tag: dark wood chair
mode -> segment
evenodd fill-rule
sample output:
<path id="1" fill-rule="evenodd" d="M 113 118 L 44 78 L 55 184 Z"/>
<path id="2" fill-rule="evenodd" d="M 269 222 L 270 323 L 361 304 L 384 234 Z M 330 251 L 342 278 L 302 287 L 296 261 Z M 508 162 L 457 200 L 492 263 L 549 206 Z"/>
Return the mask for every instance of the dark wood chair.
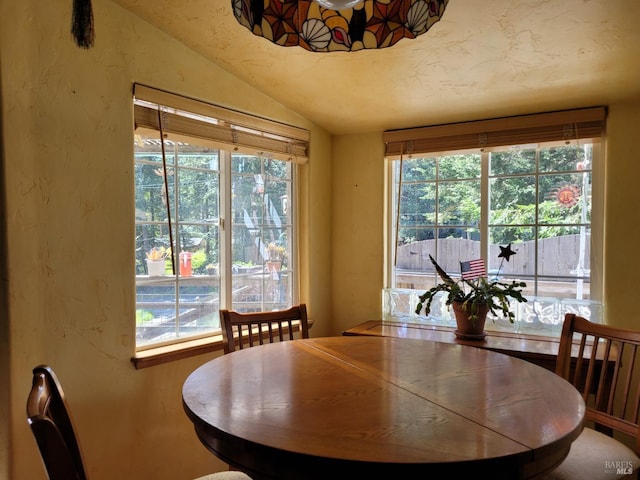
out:
<path id="1" fill-rule="evenodd" d="M 262 312 L 245 313 L 224 309 L 220 309 L 220 320 L 225 354 L 233 352 L 237 349 L 241 349 L 247 346 L 251 347 L 255 345 L 278 341 L 293 340 L 295 332 L 299 330 L 301 338 L 309 338 L 309 328 L 306 305 L 301 304 L 285 310 Z"/>
<path id="2" fill-rule="evenodd" d="M 575 386 L 582 394 L 586 404 L 585 419 L 585 428 L 577 440 L 573 442 L 569 454 L 557 469 L 545 476 L 545 480 L 567 480 L 637 478 L 640 467 L 640 433 L 638 419 L 640 404 L 639 372 L 637 366 L 639 361 L 640 331 L 631 331 L 594 323 L 574 314 L 566 314 L 562 330 L 556 368 L 556 372 Z"/>
<path id="3" fill-rule="evenodd" d="M 50 480 L 87 480 L 81 452 L 72 423 L 62 388 L 52 368 L 45 365 L 41 365 L 34 368 L 33 373 L 32 387 L 27 400 L 27 419 L 37 443 L 44 466 Z M 234 471 L 216 473 L 202 477 L 197 480 L 252 480 L 243 473 Z"/>

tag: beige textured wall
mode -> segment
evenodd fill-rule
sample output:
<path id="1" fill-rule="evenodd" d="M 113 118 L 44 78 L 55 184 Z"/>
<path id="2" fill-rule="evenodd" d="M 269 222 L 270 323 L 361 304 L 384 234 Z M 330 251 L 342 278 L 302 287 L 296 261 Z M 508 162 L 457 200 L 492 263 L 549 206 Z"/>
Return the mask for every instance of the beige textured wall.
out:
<path id="1" fill-rule="evenodd" d="M 384 202 L 384 146 L 381 132 L 368 134 L 352 135 L 334 137 L 332 144 L 332 211 L 333 227 L 331 240 L 332 250 L 332 294 L 333 308 L 332 312 L 334 333 L 338 333 L 365 320 L 381 318 L 381 293 L 383 285 L 383 263 L 384 247 L 383 240 Z"/>
<path id="2" fill-rule="evenodd" d="M 640 99 L 633 101 L 614 104 L 609 109 L 607 129 L 607 152 L 605 198 L 605 237 L 603 282 L 604 286 L 605 318 L 608 323 L 624 328 L 640 330 L 640 317 L 636 302 L 640 285 L 640 256 L 638 252 L 640 233 L 640 194 L 637 174 L 640 164 L 639 136 L 640 132 Z"/>
<path id="3" fill-rule="evenodd" d="M 301 201 L 304 210 L 302 300 L 308 301 L 315 336 L 329 331 L 329 274 L 330 194 L 329 136 L 325 132 L 108 1 L 93 0 L 97 44 L 90 50 L 77 49 L 69 33 L 72 1 L 0 0 L 0 40 L 3 134 L 7 215 L 2 219 L 7 227 L 9 287 L 8 323 L 0 322 L 3 340 L 8 329 L 9 349 L 0 349 L 1 389 L 11 403 L 0 401 L 0 446 L 6 445 L 0 459 L 12 480 L 44 480 L 45 474 L 25 418 L 25 400 L 30 387 L 32 367 L 42 362 L 52 365 L 65 385 L 91 479 L 188 479 L 226 467 L 199 443 L 181 405 L 181 385 L 190 372 L 213 355 L 205 355 L 137 371 L 130 364 L 134 346 L 134 295 L 132 146 L 133 142 L 131 92 L 135 81 L 311 129 L 311 162 L 301 169 L 302 192 Z"/>

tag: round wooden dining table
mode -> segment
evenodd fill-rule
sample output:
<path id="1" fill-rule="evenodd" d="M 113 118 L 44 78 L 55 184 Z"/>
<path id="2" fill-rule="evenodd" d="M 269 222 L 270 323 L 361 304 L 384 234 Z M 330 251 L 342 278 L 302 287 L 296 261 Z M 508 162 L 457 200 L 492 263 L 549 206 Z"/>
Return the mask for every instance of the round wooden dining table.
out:
<path id="1" fill-rule="evenodd" d="M 398 338 L 341 336 L 288 341 L 247 348 L 217 358 L 192 371 L 182 387 L 183 406 L 201 442 L 221 459 L 256 479 L 275 479 L 382 478 L 461 478 L 465 475 L 496 479 L 530 479 L 559 465 L 582 430 L 585 408 L 581 395 L 566 380 L 534 364 L 499 353 L 467 346 Z"/>

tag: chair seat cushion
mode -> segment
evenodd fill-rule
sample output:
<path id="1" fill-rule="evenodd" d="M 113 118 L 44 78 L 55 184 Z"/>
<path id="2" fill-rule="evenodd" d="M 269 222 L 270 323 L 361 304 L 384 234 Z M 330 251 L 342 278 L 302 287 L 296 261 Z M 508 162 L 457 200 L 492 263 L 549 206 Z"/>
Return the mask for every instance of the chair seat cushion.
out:
<path id="1" fill-rule="evenodd" d="M 637 478 L 640 467 L 640 458 L 629 448 L 620 442 L 591 428 L 584 428 L 583 432 L 572 444 L 569 454 L 559 467 L 543 477 L 543 480 L 604 480 Z"/>
<path id="2" fill-rule="evenodd" d="M 194 480 L 251 480 L 251 477 L 242 472 L 238 471 L 225 471 L 221 472 L 218 472 L 201 477 Z"/>

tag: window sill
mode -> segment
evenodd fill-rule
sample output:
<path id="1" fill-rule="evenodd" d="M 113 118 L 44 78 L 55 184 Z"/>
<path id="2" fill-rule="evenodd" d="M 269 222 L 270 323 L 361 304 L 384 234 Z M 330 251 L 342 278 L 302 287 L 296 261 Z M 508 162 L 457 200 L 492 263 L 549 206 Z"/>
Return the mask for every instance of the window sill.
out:
<path id="1" fill-rule="evenodd" d="M 131 361 L 136 369 L 141 369 L 194 356 L 223 350 L 222 335 L 215 335 L 215 336 L 192 340 L 136 352 Z"/>
<path id="2" fill-rule="evenodd" d="M 186 341 L 139 351 L 130 359 L 136 369 L 141 369 L 198 355 L 208 353 L 224 350 L 222 334 L 219 334 L 208 337 Z M 293 332 L 299 332 L 300 328 L 299 321 L 293 321 Z M 313 321 L 308 319 L 309 329 L 313 327 Z M 267 334 L 265 331 L 262 338 L 267 338 Z M 288 329 L 284 328 L 283 333 L 288 333 Z"/>

